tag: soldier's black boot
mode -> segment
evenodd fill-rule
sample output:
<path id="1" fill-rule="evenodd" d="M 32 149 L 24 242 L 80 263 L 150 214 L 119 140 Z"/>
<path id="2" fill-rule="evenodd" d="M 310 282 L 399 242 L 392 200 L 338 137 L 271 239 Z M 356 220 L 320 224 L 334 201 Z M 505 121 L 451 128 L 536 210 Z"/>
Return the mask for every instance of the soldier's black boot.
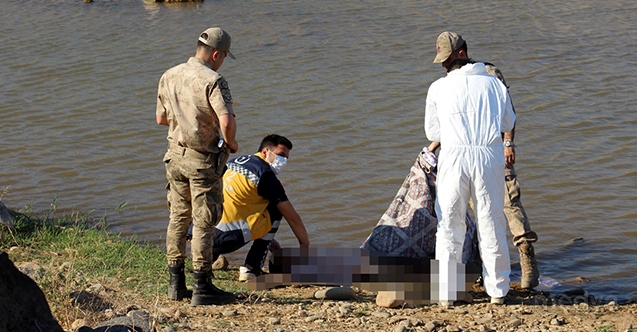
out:
<path id="1" fill-rule="evenodd" d="M 187 291 L 184 269 L 184 265 L 168 265 L 170 276 L 168 291 L 168 299 L 172 300 L 180 301 L 187 296 L 188 289 Z"/>
<path id="2" fill-rule="evenodd" d="M 193 293 L 191 301 L 191 305 L 220 305 L 232 303 L 236 301 L 235 294 L 221 290 L 212 284 L 212 275 L 211 271 L 194 271 L 194 282 Z"/>

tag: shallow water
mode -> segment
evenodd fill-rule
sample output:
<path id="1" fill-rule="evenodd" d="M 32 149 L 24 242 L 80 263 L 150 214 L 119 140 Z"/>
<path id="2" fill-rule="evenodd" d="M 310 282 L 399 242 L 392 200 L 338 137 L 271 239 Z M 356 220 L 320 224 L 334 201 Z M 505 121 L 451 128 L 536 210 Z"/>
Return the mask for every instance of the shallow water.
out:
<path id="1" fill-rule="evenodd" d="M 44 212 L 56 206 L 58 215 L 71 210 L 94 210 L 93 215 L 106 217 L 113 231 L 162 244 L 167 221 L 162 156 L 166 146 L 166 128 L 155 124 L 154 115 L 157 81 L 164 71 L 193 55 L 197 35 L 209 26 L 220 25 L 232 34 L 235 60 L 227 59 L 220 71 L 229 80 L 235 104 L 241 153 L 253 153 L 263 135 L 276 131 L 295 142 L 289 164 L 281 177 L 290 198 L 309 228 L 313 245 L 355 248 L 365 239 L 391 201 L 420 149 L 427 144 L 422 127 L 426 91 L 431 82 L 445 73 L 433 63 L 435 38 L 443 30 L 457 31 L 467 39 L 472 58 L 493 62 L 504 71 L 518 114 L 516 167 L 522 187 L 524 205 L 540 238 L 536 250 L 543 276 L 562 283 L 555 290 L 581 286 L 601 298 L 626 298 L 635 294 L 636 256 L 636 153 L 635 74 L 637 43 L 629 37 L 636 31 L 637 4 L 623 0 L 611 2 L 577 0 L 562 4 L 549 1 L 464 3 L 408 1 L 394 2 L 375 1 L 353 2 L 209 1 L 198 4 L 159 4 L 143 1 L 102 1 L 86 4 L 75 1 L 29 2 L 5 0 L 0 18 L 0 124 L 0 188 L 10 187 L 2 199 L 6 206 Z M 297 243 L 286 225 L 278 237 L 285 246 Z M 591 280 L 581 285 L 572 282 L 581 275 Z M 584 239 L 566 246 L 573 237 Z"/>

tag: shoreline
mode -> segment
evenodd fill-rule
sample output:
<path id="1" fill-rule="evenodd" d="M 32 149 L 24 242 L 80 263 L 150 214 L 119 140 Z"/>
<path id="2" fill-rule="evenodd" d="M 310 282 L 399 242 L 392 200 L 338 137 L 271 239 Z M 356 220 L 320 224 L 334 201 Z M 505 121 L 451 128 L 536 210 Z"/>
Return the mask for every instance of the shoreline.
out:
<path id="1" fill-rule="evenodd" d="M 75 331 L 82 326 L 96 326 L 99 322 L 142 312 L 148 319 L 155 331 L 171 332 L 178 331 L 334 331 L 447 331 L 622 331 L 637 332 L 637 304 L 595 303 L 594 298 L 577 295 L 570 296 L 571 301 L 567 301 L 565 295 L 554 295 L 541 291 L 522 291 L 517 284 L 513 284 L 505 305 L 488 304 L 489 298 L 477 284 L 473 286 L 471 303 L 456 302 L 453 307 L 442 307 L 436 304 L 428 305 L 415 305 L 404 304 L 396 308 L 381 307 L 375 304 L 375 293 L 355 288 L 356 298 L 348 301 L 323 300 L 314 298 L 314 293 L 328 286 L 294 285 L 262 291 L 252 291 L 238 288 L 238 303 L 220 306 L 191 306 L 189 300 L 177 301 L 168 300 L 165 292 L 166 276 L 160 275 L 156 284 L 145 286 L 155 289 L 153 297 L 140 297 L 133 289 L 126 289 L 123 284 L 135 281 L 134 277 L 123 280 L 116 278 L 107 278 L 98 283 L 94 279 L 86 280 L 86 292 L 101 300 L 88 303 L 75 303 L 75 307 L 83 313 L 75 317 L 60 317 L 60 312 L 53 312 L 65 331 Z M 235 282 L 238 275 L 237 266 L 230 270 L 214 272 L 218 277 L 215 283 L 226 290 L 228 282 L 243 288 L 245 284 Z M 34 254 L 29 248 L 12 247 L 8 251 L 17 267 Z"/>
<path id="2" fill-rule="evenodd" d="M 191 306 L 189 300 L 170 301 L 167 297 L 168 274 L 164 252 L 154 244 L 143 244 L 109 233 L 104 219 L 90 219 L 88 213 L 77 212 L 54 219 L 19 215 L 13 229 L 0 224 L 0 251 L 7 252 L 11 261 L 33 279 L 44 293 L 53 315 L 65 331 L 75 331 L 82 326 L 95 327 L 108 320 L 142 315 L 148 321 L 149 331 L 313 331 L 447 331 L 622 331 L 637 332 L 637 304 L 602 303 L 581 289 L 568 294 L 553 294 L 541 291 L 523 291 L 514 282 L 504 305 L 492 305 L 479 285 L 473 286 L 471 303 L 462 303 L 446 308 L 435 304 L 414 306 L 407 304 L 392 308 L 377 306 L 375 293 L 355 288 L 355 298 L 348 301 L 314 299 L 315 292 L 328 287 L 295 285 L 254 292 L 238 281 L 238 268 L 215 271 L 215 286 L 239 294 L 238 303 L 221 306 Z M 187 272 L 187 285 L 192 286 L 192 274 Z"/>

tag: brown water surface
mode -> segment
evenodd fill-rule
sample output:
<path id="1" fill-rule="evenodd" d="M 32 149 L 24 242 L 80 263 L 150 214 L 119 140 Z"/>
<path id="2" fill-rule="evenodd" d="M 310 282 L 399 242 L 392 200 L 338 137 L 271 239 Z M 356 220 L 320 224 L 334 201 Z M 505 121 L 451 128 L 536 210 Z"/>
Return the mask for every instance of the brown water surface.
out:
<path id="1" fill-rule="evenodd" d="M 154 117 L 157 80 L 164 71 L 193 55 L 197 35 L 209 26 L 220 25 L 232 34 L 235 60 L 227 59 L 220 71 L 229 81 L 235 104 L 241 153 L 254 153 L 262 136 L 274 132 L 288 136 L 295 144 L 287 169 L 280 175 L 290 198 L 308 226 L 315 246 L 357 247 L 364 240 L 391 201 L 420 149 L 427 144 L 422 127 L 426 92 L 430 83 L 445 73 L 433 63 L 435 37 L 444 30 L 457 31 L 467 39 L 472 58 L 493 62 L 504 71 L 518 112 L 516 166 L 523 189 L 523 202 L 540 239 L 536 246 L 544 282 L 560 281 L 556 289 L 572 287 L 570 281 L 581 275 L 592 280 L 583 286 L 598 297 L 628 297 L 635 294 L 637 173 L 635 71 L 637 4 L 631 1 L 521 1 L 517 2 L 379 1 L 208 1 L 198 4 L 159 4 L 149 1 L 96 1 L 90 5 L 75 1 L 26 1 L 4 0 L 0 17 L 0 188 L 10 187 L 2 202 L 13 208 L 31 208 L 42 213 L 55 204 L 59 214 L 73 210 L 92 211 L 95 216 L 105 215 L 114 232 L 162 243 L 167 219 L 162 158 L 166 145 L 166 128 L 156 125 Z M 278 236 L 284 245 L 296 245 L 292 234 L 286 225 Z M 128 203 L 121 212 L 115 211 L 121 203 Z"/>

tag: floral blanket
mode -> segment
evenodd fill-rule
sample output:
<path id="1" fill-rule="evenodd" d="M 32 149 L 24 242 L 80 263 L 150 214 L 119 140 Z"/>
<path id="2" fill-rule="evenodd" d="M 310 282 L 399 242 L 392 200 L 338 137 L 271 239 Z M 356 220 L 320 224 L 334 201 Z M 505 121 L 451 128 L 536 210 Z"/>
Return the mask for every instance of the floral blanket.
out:
<path id="1" fill-rule="evenodd" d="M 434 207 L 436 195 L 436 156 L 425 148 L 419 153 L 409 173 L 389 207 L 381 217 L 378 223 L 361 247 L 375 253 L 383 255 L 413 258 L 435 258 L 435 239 L 437 223 L 437 219 Z M 466 264 L 474 261 L 478 255 L 477 244 L 474 239 L 475 229 L 475 224 L 467 213 L 466 223 L 467 227 L 463 251 L 463 263 Z"/>

